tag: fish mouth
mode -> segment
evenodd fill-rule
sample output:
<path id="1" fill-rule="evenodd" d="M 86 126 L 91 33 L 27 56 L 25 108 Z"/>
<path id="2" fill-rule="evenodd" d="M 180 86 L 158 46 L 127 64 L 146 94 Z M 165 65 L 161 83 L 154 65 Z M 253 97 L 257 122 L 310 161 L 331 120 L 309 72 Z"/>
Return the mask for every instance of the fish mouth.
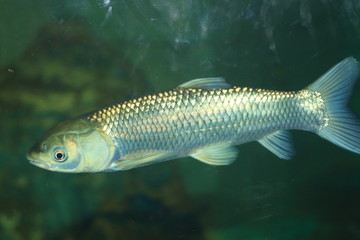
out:
<path id="1" fill-rule="evenodd" d="M 47 169 L 51 166 L 50 165 L 41 161 L 36 160 L 36 159 L 31 153 L 27 153 L 26 156 L 26 157 L 29 161 L 32 164 L 41 168 Z"/>

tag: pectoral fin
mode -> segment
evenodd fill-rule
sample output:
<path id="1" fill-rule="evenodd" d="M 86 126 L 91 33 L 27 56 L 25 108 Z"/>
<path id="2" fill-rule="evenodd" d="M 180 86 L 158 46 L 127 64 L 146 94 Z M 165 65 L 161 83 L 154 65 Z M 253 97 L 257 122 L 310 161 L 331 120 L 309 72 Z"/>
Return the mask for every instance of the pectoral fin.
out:
<path id="1" fill-rule="evenodd" d="M 278 131 L 261 139 L 257 141 L 270 151 L 280 158 L 285 159 L 290 159 L 295 153 L 295 151 L 292 143 L 290 134 L 286 131 Z"/>
<path id="2" fill-rule="evenodd" d="M 198 150 L 194 153 L 190 155 L 192 157 L 202 162 L 212 165 L 226 165 L 231 164 L 234 160 L 235 162 L 238 153 L 237 148 L 227 145 L 214 145 L 216 146 L 205 147 L 207 148 L 202 148 Z"/>
<path id="3" fill-rule="evenodd" d="M 140 152 L 136 152 L 125 156 L 119 160 L 115 162 L 114 162 L 110 165 L 109 170 L 115 170 L 113 171 L 122 170 L 128 170 L 130 169 L 161 162 L 164 161 L 176 158 L 176 156 L 173 152 L 169 151 L 164 151 L 158 152 L 160 151 L 146 152 L 142 151 Z"/>

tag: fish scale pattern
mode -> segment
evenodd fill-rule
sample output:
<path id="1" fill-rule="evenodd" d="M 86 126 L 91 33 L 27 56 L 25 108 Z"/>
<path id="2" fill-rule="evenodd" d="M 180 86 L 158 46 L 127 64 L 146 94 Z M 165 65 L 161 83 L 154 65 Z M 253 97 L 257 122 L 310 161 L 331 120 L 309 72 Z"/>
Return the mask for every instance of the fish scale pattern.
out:
<path id="1" fill-rule="evenodd" d="M 179 156 L 185 156 L 194 149 L 221 143 L 237 144 L 257 140 L 276 131 L 286 129 L 298 129 L 316 131 L 326 124 L 327 118 L 324 103 L 319 93 L 308 90 L 304 90 L 296 92 L 284 92 L 247 88 L 234 87 L 227 89 L 202 89 L 180 88 L 131 100 L 120 104 L 116 104 L 89 114 L 87 118 L 98 123 L 99 128 L 112 138 L 123 155 L 139 151 L 173 151 Z"/>

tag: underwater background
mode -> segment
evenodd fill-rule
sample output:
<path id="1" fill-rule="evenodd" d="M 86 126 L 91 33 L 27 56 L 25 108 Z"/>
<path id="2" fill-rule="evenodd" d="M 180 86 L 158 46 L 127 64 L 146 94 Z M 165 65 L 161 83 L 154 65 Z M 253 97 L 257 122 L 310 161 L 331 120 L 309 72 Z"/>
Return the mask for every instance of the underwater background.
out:
<path id="1" fill-rule="evenodd" d="M 25 157 L 27 150 L 50 128 L 58 122 L 107 105 L 175 87 L 188 80 L 206 77 L 224 77 L 232 85 L 281 90 L 297 90 L 305 87 L 338 62 L 350 55 L 360 60 L 360 1 L 356 0 L 225 0 L 221 1 L 115 0 L 51 0 L 2 0 L 0 13 L 0 239 L 20 240 L 63 239 L 67 240 L 96 239 L 185 239 L 194 240 L 331 239 L 360 239 L 360 156 L 342 149 L 311 133 L 292 131 L 297 155 L 289 161 L 279 159 L 257 143 L 250 143 L 239 146 L 240 154 L 237 161 L 229 166 L 213 167 L 188 158 L 171 161 L 122 172 L 87 174 L 66 174 L 47 171 L 29 164 Z M 353 111 L 360 116 L 360 85 L 356 84 L 350 103 Z"/>

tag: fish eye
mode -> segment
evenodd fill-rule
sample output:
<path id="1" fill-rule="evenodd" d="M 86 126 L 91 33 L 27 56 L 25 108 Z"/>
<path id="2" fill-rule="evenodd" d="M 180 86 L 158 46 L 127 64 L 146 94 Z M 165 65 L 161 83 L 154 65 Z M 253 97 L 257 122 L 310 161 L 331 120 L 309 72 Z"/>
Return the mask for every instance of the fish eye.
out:
<path id="1" fill-rule="evenodd" d="M 58 162 L 62 162 L 66 161 L 67 157 L 67 156 L 64 150 L 62 149 L 56 149 L 54 152 L 54 160 Z"/>

